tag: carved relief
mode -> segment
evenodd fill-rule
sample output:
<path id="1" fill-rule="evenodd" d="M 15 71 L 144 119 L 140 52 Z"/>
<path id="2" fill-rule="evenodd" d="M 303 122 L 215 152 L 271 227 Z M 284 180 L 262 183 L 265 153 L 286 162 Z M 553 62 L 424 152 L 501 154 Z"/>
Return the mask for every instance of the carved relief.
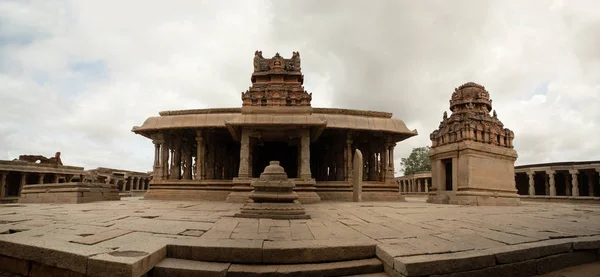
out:
<path id="1" fill-rule="evenodd" d="M 509 148 L 513 148 L 514 133 L 508 129 L 504 128 L 503 123 L 497 118 L 497 114 L 494 109 L 493 115 L 489 115 L 492 108 L 492 101 L 484 87 L 475 83 L 469 82 L 455 89 L 450 100 L 450 109 L 453 113 L 448 117 L 447 112 L 444 112 L 443 119 L 440 123 L 438 130 L 433 131 L 430 135 L 433 147 L 466 140 L 471 140 Z"/>

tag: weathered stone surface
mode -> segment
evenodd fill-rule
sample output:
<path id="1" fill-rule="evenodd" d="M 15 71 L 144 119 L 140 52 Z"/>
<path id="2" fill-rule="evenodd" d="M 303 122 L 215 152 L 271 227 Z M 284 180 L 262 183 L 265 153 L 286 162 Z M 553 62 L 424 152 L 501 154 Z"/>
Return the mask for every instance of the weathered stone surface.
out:
<path id="1" fill-rule="evenodd" d="M 573 249 L 576 250 L 598 249 L 600 249 L 600 236 L 590 236 L 592 237 L 587 237 L 577 238 L 573 243 Z"/>
<path id="2" fill-rule="evenodd" d="M 26 260 L 13 258 L 8 256 L 0 255 L 0 271 L 4 271 L 17 274 L 26 275 L 28 274 L 30 267 L 30 262 Z"/>
<path id="3" fill-rule="evenodd" d="M 496 261 L 500 264 L 514 263 L 531 259 L 535 259 L 561 253 L 570 252 L 573 243 L 568 240 L 562 239 L 560 240 L 550 240 L 538 242 L 507 246 L 498 248 L 491 250 L 496 256 Z"/>
<path id="4" fill-rule="evenodd" d="M 105 232 L 90 236 L 88 236 L 75 240 L 71 241 L 71 242 L 88 245 L 92 245 L 124 235 L 132 232 L 134 231 L 128 230 L 113 229 Z"/>
<path id="5" fill-rule="evenodd" d="M 469 271 L 440 275 L 433 275 L 430 277 L 487 277 L 491 276 L 498 277 L 528 277 L 533 276 L 537 274 L 536 261 L 534 260 L 528 260 L 530 261 L 525 261 L 508 264 L 494 266 L 479 270 Z"/>
<path id="6" fill-rule="evenodd" d="M 377 259 L 364 259 L 360 260 L 345 261 L 337 262 L 315 263 L 287 265 L 248 265 L 232 264 L 226 276 L 242 276 L 246 277 L 257 276 L 348 276 L 352 275 L 374 273 L 383 271 L 382 263 Z"/>
<path id="7" fill-rule="evenodd" d="M 586 250 L 584 251 L 579 251 L 568 253 L 554 255 L 547 257 L 541 258 L 536 261 L 537 270 L 537 274 L 543 274 L 569 267 L 593 262 L 597 260 L 597 250 Z"/>
<path id="8" fill-rule="evenodd" d="M 199 277 L 225 277 L 228 269 L 230 267 L 230 263 L 225 263 L 209 262 L 185 260 L 179 259 L 167 258 L 155 266 L 153 274 L 154 277 L 192 277 L 190 276 Z"/>
<path id="9" fill-rule="evenodd" d="M 193 260 L 220 262 L 233 262 L 262 263 L 262 250 L 263 240 L 234 240 L 226 239 L 222 240 L 212 239 L 179 239 L 170 243 L 168 247 L 168 256 L 174 258 Z"/>
<path id="10" fill-rule="evenodd" d="M 57 276 L 64 277 L 86 277 L 87 275 L 82 273 L 76 272 L 69 270 L 55 267 L 35 262 L 31 262 L 31 270 L 27 276 L 32 277 L 47 277 L 51 276 L 52 277 Z"/>
<path id="11" fill-rule="evenodd" d="M 400 273 L 407 276 L 418 276 L 449 273 L 479 269 L 494 266 L 495 264 L 495 259 L 493 255 L 480 251 L 467 251 L 469 252 L 464 252 L 445 254 L 425 255 L 402 257 L 394 258 L 394 269 Z"/>
<path id="12" fill-rule="evenodd" d="M 311 241 L 265 241 L 263 247 L 263 263 L 281 264 L 294 263 L 329 262 L 329 261 L 352 260 L 368 258 L 375 256 L 375 242 L 362 240 L 313 240 Z"/>

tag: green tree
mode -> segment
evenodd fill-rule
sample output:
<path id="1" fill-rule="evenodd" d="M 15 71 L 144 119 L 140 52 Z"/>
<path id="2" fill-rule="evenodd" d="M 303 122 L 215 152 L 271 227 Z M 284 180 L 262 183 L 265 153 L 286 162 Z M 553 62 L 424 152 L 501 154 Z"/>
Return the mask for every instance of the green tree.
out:
<path id="1" fill-rule="evenodd" d="M 411 154 L 406 158 L 401 158 L 401 165 L 403 172 L 404 170 L 404 175 L 409 175 L 418 172 L 427 171 L 431 171 L 431 162 L 428 155 L 430 149 L 429 145 L 425 147 L 421 147 L 413 148 Z"/>

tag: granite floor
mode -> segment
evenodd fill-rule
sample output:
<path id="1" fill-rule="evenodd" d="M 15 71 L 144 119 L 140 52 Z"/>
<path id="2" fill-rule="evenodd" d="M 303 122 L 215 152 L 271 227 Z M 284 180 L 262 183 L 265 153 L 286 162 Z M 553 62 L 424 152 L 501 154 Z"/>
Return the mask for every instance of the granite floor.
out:
<path id="1" fill-rule="evenodd" d="M 408 197 L 406 202 L 369 202 L 353 203 L 325 202 L 304 206 L 312 218 L 308 220 L 280 220 L 236 218 L 232 217 L 242 207 L 241 203 L 145 200 L 138 198 L 126 198 L 120 201 L 101 202 L 82 204 L 10 204 L 0 205 L 0 242 L 26 245 L 70 253 L 74 255 L 72 263 L 76 264 L 78 258 L 85 259 L 100 258 L 108 252 L 121 251 L 144 251 L 150 253 L 176 239 L 209 239 L 283 241 L 334 240 L 373 240 L 392 257 L 427 255 L 489 249 L 546 240 L 600 235 L 600 205 L 525 202 L 520 207 L 473 207 L 449 205 L 437 205 L 425 203 L 423 198 Z M 9 255 L 4 248 L 2 255 Z"/>

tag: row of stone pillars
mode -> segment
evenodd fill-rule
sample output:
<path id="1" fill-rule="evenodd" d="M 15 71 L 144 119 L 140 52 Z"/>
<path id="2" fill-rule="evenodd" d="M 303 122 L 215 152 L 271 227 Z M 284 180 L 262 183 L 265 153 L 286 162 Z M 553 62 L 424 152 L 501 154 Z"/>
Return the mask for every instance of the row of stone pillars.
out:
<path id="1" fill-rule="evenodd" d="M 399 180 L 400 192 L 403 193 L 421 192 L 425 192 L 425 193 L 429 192 L 429 180 L 432 178 L 414 178 L 402 180 Z"/>
<path id="2" fill-rule="evenodd" d="M 578 176 L 580 173 L 578 169 L 570 169 L 568 174 L 562 174 L 564 179 L 565 187 L 565 196 L 580 196 L 580 186 Z M 554 170 L 546 170 L 545 181 L 545 195 L 552 196 L 557 196 L 557 193 L 555 183 L 555 176 L 557 172 Z M 528 171 L 526 173 L 528 177 L 528 195 L 536 195 L 535 188 L 535 183 L 534 176 L 536 172 L 534 171 Z M 594 189 L 595 185 L 595 175 L 593 171 L 589 171 L 587 180 L 588 180 L 588 193 L 590 197 L 595 195 Z M 600 172 L 600 169 L 596 169 L 596 171 Z"/>
<path id="3" fill-rule="evenodd" d="M 121 192 L 130 191 L 141 191 L 148 190 L 150 178 L 135 177 L 131 177 L 124 180 L 116 180 L 117 184 L 115 185 L 119 186 L 119 183 L 122 182 L 122 185 L 120 189 Z M 110 178 L 106 178 L 105 183 L 108 184 L 113 183 L 111 182 L 115 180 L 111 180 Z M 129 184 L 129 190 L 126 189 Z"/>
<path id="4" fill-rule="evenodd" d="M 55 174 L 51 173 L 47 175 L 53 176 L 52 177 L 50 182 L 45 182 L 46 173 L 37 173 L 31 172 L 33 173 L 23 172 L 12 172 L 15 173 L 20 174 L 19 182 L 18 187 L 18 194 L 13 196 L 20 196 L 20 192 L 23 186 L 32 184 L 59 183 L 62 179 L 65 182 L 71 182 L 75 175 L 65 174 Z M 4 171 L 0 173 L 0 198 L 7 197 L 8 183 L 7 179 L 10 172 Z M 33 174 L 38 175 L 37 182 L 35 183 L 28 183 L 27 180 L 28 174 Z"/>

